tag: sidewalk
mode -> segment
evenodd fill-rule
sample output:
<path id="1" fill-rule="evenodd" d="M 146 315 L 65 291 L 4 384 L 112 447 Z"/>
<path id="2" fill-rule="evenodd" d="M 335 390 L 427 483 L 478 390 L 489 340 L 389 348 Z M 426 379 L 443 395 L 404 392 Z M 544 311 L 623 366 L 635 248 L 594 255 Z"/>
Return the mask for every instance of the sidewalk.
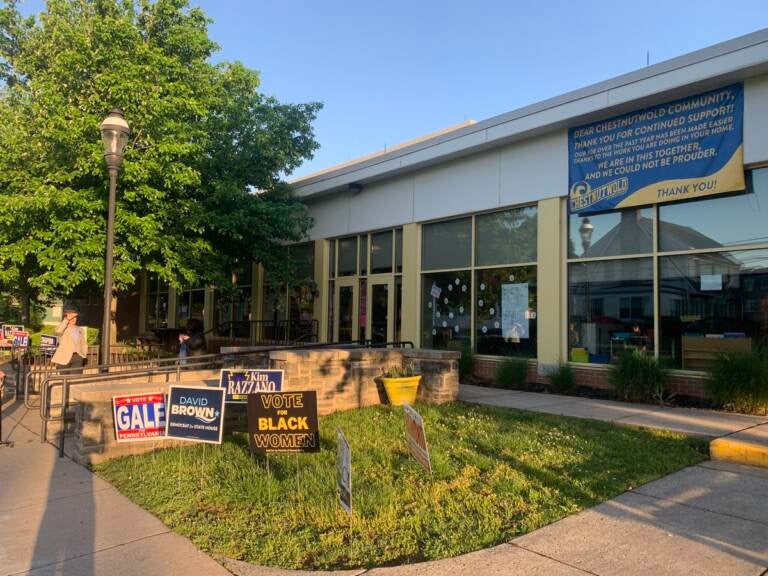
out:
<path id="1" fill-rule="evenodd" d="M 59 458 L 56 449 L 49 444 L 41 444 L 39 436 L 39 416 L 25 408 L 22 401 L 3 405 L 3 439 L 14 440 L 14 448 L 0 447 L 0 576 L 19 575 L 41 576 L 50 575 L 169 576 L 229 576 L 229 572 L 200 551 L 188 540 L 172 532 L 156 518 L 121 495 L 109 484 L 67 458 Z"/>

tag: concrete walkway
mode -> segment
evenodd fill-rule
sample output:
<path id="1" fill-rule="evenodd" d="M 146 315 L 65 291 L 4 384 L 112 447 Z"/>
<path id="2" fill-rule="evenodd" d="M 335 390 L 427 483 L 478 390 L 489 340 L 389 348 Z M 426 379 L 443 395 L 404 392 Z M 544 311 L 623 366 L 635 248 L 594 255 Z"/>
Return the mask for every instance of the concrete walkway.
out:
<path id="1" fill-rule="evenodd" d="M 0 576 L 21 575 L 39 576 L 50 575 L 169 576 L 230 576 L 229 572 L 199 550 L 188 540 L 169 530 L 164 524 L 120 494 L 109 484 L 67 458 L 59 458 L 53 445 L 39 443 L 39 415 L 28 412 L 21 402 L 3 405 L 3 438 L 14 441 L 14 448 L 0 447 Z"/>
<path id="2" fill-rule="evenodd" d="M 632 490 L 609 501 L 504 544 L 456 558 L 398 567 L 355 570 L 323 574 L 381 576 L 523 575 L 528 576 L 638 575 L 671 576 L 767 576 L 768 564 L 768 470 L 719 462 L 705 462 Z M 17 442 L 15 448 L 0 448 L 0 575 L 182 575 L 295 576 L 305 573 L 264 568 L 224 558 L 218 559 L 230 572 L 196 549 L 188 540 L 169 531 L 163 524 L 116 492 L 111 486 L 68 459 L 57 459 L 54 447 L 39 444 L 37 416 L 16 403 L 4 411 L 4 436 Z M 461 396 L 467 401 L 632 424 L 661 427 L 711 437 L 758 430 L 768 419 L 703 411 L 663 408 L 523 392 L 514 392 L 463 386 Z"/>

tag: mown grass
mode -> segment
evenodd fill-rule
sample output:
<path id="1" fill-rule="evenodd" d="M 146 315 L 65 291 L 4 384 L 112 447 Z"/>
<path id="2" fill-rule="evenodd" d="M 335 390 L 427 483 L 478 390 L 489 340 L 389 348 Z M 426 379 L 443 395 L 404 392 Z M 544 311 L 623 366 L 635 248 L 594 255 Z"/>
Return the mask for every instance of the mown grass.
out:
<path id="1" fill-rule="evenodd" d="M 334 414 L 321 419 L 321 454 L 270 456 L 268 477 L 264 458 L 251 458 L 244 434 L 227 437 L 222 446 L 198 445 L 111 460 L 95 467 L 97 473 L 114 484 L 118 489 L 206 551 L 260 564 L 288 568 L 323 569 L 389 565 L 448 557 L 487 547 L 530 531 L 707 457 L 705 442 L 669 432 L 634 429 L 604 423 L 457 403 L 443 406 L 417 406 L 425 420 L 434 471 L 430 478 L 409 455 L 405 444 L 402 410 L 384 406 Z M 335 490 L 335 428 L 342 427 L 352 447 L 354 516 L 350 517 L 337 505 Z"/>

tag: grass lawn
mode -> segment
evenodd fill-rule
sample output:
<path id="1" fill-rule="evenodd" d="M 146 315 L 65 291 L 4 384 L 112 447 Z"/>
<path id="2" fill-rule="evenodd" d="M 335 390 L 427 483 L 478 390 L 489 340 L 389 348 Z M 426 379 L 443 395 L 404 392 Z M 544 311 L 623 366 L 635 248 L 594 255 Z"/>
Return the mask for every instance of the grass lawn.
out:
<path id="1" fill-rule="evenodd" d="M 270 456 L 270 477 L 263 458 L 251 459 L 245 434 L 228 437 L 222 446 L 196 445 L 107 461 L 94 469 L 132 499 L 206 551 L 260 564 L 285 568 L 328 569 L 398 564 L 449 557 L 490 546 L 540 527 L 671 472 L 706 459 L 706 442 L 672 433 L 628 428 L 606 423 L 457 403 L 443 406 L 416 406 L 424 418 L 434 471 L 433 478 L 426 475 L 406 450 L 402 409 L 380 406 L 321 417 L 322 452 L 318 454 Z M 350 518 L 337 504 L 335 492 L 335 427 L 342 427 L 352 448 L 354 515 Z"/>

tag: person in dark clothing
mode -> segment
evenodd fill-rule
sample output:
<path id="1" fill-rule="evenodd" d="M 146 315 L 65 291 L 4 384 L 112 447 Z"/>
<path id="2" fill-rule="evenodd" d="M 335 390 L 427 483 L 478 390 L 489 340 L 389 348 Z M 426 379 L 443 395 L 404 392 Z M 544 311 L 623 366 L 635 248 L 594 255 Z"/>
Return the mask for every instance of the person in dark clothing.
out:
<path id="1" fill-rule="evenodd" d="M 207 347 L 206 340 L 204 334 L 204 327 L 202 321 L 192 318 L 187 321 L 185 332 L 179 335 L 180 348 L 179 353 L 179 357 L 194 356 L 199 356 L 205 354 Z"/>

